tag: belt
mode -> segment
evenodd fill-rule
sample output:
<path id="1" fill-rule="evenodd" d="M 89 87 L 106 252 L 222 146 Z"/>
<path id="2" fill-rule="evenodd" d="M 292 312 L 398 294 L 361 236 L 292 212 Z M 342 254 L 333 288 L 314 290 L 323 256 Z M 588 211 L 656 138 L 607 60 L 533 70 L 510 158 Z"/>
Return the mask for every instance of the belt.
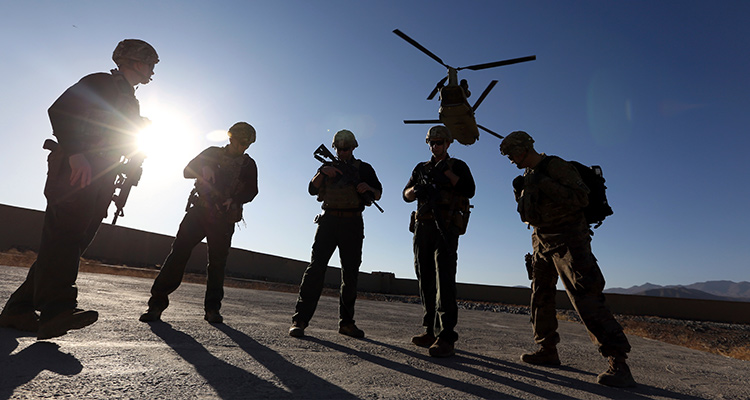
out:
<path id="1" fill-rule="evenodd" d="M 323 215 L 328 215 L 338 217 L 357 217 L 362 215 L 361 211 L 345 211 L 326 209 L 327 210 L 323 210 Z"/>

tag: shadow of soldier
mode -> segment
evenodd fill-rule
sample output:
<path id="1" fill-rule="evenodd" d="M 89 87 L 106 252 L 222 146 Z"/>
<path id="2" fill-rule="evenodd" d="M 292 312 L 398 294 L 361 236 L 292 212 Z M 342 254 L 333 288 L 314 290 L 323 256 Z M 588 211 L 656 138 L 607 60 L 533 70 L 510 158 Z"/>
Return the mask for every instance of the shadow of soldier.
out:
<path id="1" fill-rule="evenodd" d="M 407 364 L 355 349 L 314 337 L 306 336 L 300 339 L 309 341 L 332 349 L 340 352 L 358 357 L 363 360 L 413 377 L 438 384 L 457 391 L 481 398 L 496 398 L 513 399 L 518 397 L 516 397 L 468 382 L 466 382 L 450 377 L 423 370 Z M 420 353 L 410 351 L 367 338 L 361 340 L 368 342 L 401 352 L 411 357 L 432 361 L 436 359 Z M 440 360 L 450 362 L 452 359 L 442 359 Z"/>
<path id="2" fill-rule="evenodd" d="M 161 322 L 149 324 L 151 330 L 197 371 L 217 393 L 220 398 L 225 399 L 266 398 L 280 399 L 289 398 L 299 398 L 301 394 L 287 391 L 279 384 L 260 378 L 250 371 L 233 365 L 209 352 L 204 346 L 191 336 L 174 328 L 168 323 Z M 322 381 L 315 387 L 327 387 L 328 393 L 333 393 L 338 398 L 353 398 L 353 396 L 306 371 L 293 365 L 271 350 L 259 344 L 243 333 L 222 324 L 216 327 L 237 343 L 245 352 L 271 371 L 285 384 L 289 381 L 293 389 L 314 380 Z"/>
<path id="3" fill-rule="evenodd" d="M 509 377 L 503 377 L 489 371 L 498 371 L 502 373 L 509 373 L 555 384 L 594 394 L 610 399 L 632 400 L 637 399 L 651 399 L 655 397 L 670 399 L 700 399 L 700 398 L 670 391 L 639 383 L 636 388 L 621 389 L 608 387 L 595 383 L 596 373 L 589 372 L 567 366 L 551 367 L 538 366 L 522 363 L 511 362 L 469 352 L 462 350 L 457 350 L 457 361 L 460 365 L 456 369 L 472 373 L 476 375 L 497 381 L 508 381 Z M 574 398 L 539 388 L 532 384 L 527 392 L 545 398 Z M 585 380 L 572 377 L 561 374 L 555 371 L 562 371 L 571 372 L 586 376 Z M 518 389 L 513 383 L 519 383 L 511 379 L 510 382 L 502 382 Z"/>
<path id="4" fill-rule="evenodd" d="M 61 375 L 70 376 L 79 374 L 83 369 L 82 364 L 72 355 L 59 351 L 59 345 L 55 343 L 42 341 L 36 342 L 16 353 L 11 354 L 18 346 L 18 337 L 27 335 L 23 332 L 6 329 L 0 329 L 0 378 L 0 399 L 7 399 L 11 397 L 15 389 L 31 381 L 41 372 L 46 370 Z"/>
<path id="5" fill-rule="evenodd" d="M 352 399 L 358 398 L 347 391 L 299 366 L 292 363 L 275 351 L 259 343 L 244 333 L 224 324 L 214 325 L 214 327 L 226 334 L 233 341 L 246 353 L 275 375 L 291 392 L 288 396 L 297 398 L 314 396 L 319 398 Z"/>

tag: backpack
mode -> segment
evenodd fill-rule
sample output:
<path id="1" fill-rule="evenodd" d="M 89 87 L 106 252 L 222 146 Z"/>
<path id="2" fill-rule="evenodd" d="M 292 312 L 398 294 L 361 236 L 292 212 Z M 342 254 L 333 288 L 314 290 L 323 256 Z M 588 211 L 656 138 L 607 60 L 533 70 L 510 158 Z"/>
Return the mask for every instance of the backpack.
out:
<path id="1" fill-rule="evenodd" d="M 585 185 L 589 188 L 590 192 L 588 195 L 589 202 L 588 206 L 583 209 L 587 223 L 594 224 L 594 229 L 598 228 L 603 222 L 605 218 L 613 214 L 613 211 L 608 202 L 606 195 L 606 190 L 605 179 L 601 167 L 597 165 L 590 166 L 590 167 L 575 161 L 569 161 L 576 169 L 580 175 Z"/>

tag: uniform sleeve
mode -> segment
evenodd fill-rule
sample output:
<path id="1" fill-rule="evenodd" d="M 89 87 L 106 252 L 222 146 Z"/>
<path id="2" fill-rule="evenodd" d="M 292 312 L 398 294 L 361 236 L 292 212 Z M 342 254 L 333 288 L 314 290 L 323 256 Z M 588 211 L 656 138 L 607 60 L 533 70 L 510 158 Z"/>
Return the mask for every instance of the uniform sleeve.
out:
<path id="1" fill-rule="evenodd" d="M 48 109 L 48 113 L 54 134 L 63 150 L 70 154 L 82 153 L 87 149 L 87 129 L 91 126 L 101 125 L 102 121 L 98 121 L 96 110 L 110 111 L 117 96 L 116 88 L 111 79 L 111 75 L 103 73 L 99 73 L 85 76 L 77 83 L 66 90 Z"/>
<path id="2" fill-rule="evenodd" d="M 419 172 L 421 168 L 423 163 L 418 163 L 414 168 L 408 181 L 406 185 L 402 191 L 402 198 L 408 203 L 412 202 L 416 200 L 410 200 L 406 198 L 405 194 L 406 190 L 416 185 L 419 178 Z"/>
<path id="3" fill-rule="evenodd" d="M 257 170 L 257 164 L 252 158 L 248 157 L 249 161 L 248 165 L 244 166 L 241 173 L 242 179 L 242 189 L 235 198 L 236 202 L 243 204 L 251 201 L 256 197 L 258 193 Z"/>
<path id="4" fill-rule="evenodd" d="M 383 188 L 381 183 L 378 178 L 374 169 L 369 163 L 362 162 L 360 173 L 360 178 L 366 183 L 374 189 L 382 193 Z"/>
<path id="5" fill-rule="evenodd" d="M 459 178 L 454 189 L 463 196 L 468 198 L 472 198 L 475 194 L 476 188 L 475 182 L 471 173 L 470 169 L 466 163 L 460 160 L 456 160 L 453 166 L 453 171 Z"/>
<path id="6" fill-rule="evenodd" d="M 204 166 L 210 166 L 215 168 L 218 163 L 218 158 L 216 152 L 221 149 L 218 147 L 209 147 L 203 151 L 188 163 L 184 170 L 184 177 L 187 179 L 196 179 L 202 176 L 202 170 Z"/>

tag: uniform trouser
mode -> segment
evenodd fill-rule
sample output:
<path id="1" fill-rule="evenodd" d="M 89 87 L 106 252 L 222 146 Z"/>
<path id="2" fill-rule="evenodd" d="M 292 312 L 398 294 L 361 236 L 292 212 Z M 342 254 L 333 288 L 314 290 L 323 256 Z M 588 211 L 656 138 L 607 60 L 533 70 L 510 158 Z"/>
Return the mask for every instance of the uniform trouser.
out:
<path id="1" fill-rule="evenodd" d="M 110 172 L 95 174 L 90 185 L 85 188 L 70 185 L 70 169 L 67 155 L 58 150 L 48 156 L 48 176 L 45 188 L 47 203 L 38 256 L 30 269 L 24 282 L 10 297 L 3 312 L 9 314 L 28 313 L 38 309 L 41 313 L 39 321 L 46 321 L 63 311 L 77 308 L 77 290 L 76 283 L 80 258 L 94 238 L 101 222 L 105 218 L 114 190 L 114 175 Z M 104 160 L 90 157 L 89 161 L 94 172 L 106 170 Z"/>
<path id="2" fill-rule="evenodd" d="M 347 217 L 341 217 L 323 214 L 319 219 L 312 249 L 311 261 L 303 275 L 293 320 L 307 324 L 313 316 L 323 289 L 328 262 L 338 246 L 341 264 L 341 280 L 339 306 L 339 325 L 354 323 L 354 308 L 357 295 L 357 285 L 364 235 L 364 224 L 361 216 Z"/>
<path id="3" fill-rule="evenodd" d="M 180 286 L 187 263 L 194 248 L 206 237 L 208 250 L 207 283 L 204 304 L 204 310 L 219 310 L 224 294 L 223 286 L 227 259 L 235 224 L 222 215 L 211 213 L 207 208 L 194 206 L 187 211 L 181 223 L 170 252 L 151 288 L 151 297 L 148 303 L 150 310 L 157 310 L 161 311 L 167 308 L 169 304 L 168 296 Z"/>
<path id="4" fill-rule="evenodd" d="M 418 279 L 420 294 L 424 312 L 423 325 L 427 332 L 453 344 L 458 338 L 458 334 L 454 330 L 457 323 L 458 313 L 456 293 L 457 252 L 459 236 L 444 229 L 442 235 L 434 220 L 418 221 L 415 227 L 413 242 L 415 258 L 415 271 Z"/>
<path id="5" fill-rule="evenodd" d="M 582 233 L 561 241 L 562 235 L 553 235 L 553 240 L 545 240 L 545 235 L 534 233 L 532 237 L 534 250 L 531 307 L 532 323 L 535 342 L 544 347 L 553 346 L 560 342 L 557 326 L 555 301 L 557 278 L 561 279 L 572 304 L 579 315 L 602 356 L 625 356 L 631 348 L 621 326 L 615 319 L 606 305 L 603 293 L 605 280 L 590 247 L 590 235 Z"/>

